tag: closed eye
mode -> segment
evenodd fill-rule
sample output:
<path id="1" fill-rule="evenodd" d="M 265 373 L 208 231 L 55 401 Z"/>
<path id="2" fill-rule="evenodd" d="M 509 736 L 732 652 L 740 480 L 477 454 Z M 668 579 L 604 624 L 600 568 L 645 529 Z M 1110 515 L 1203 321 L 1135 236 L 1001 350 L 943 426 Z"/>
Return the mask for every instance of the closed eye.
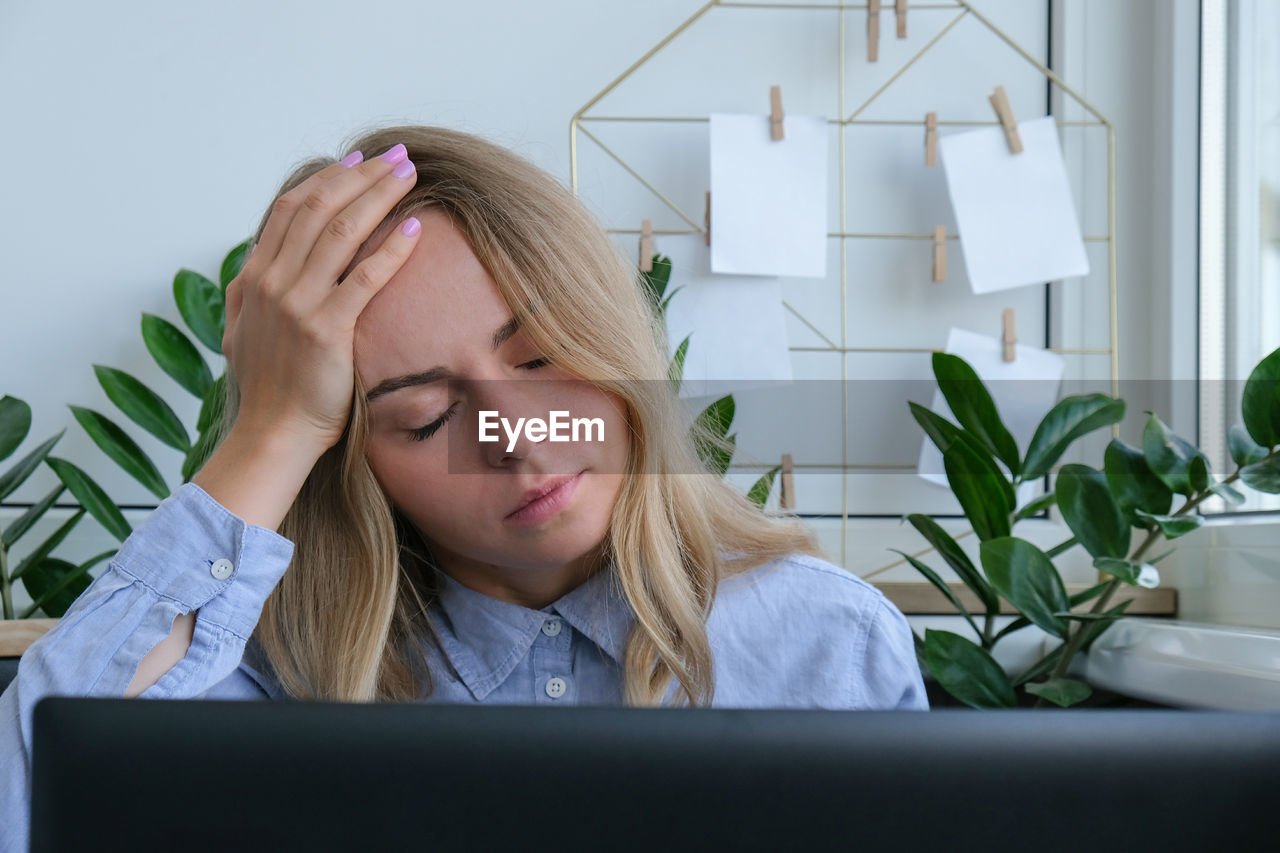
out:
<path id="1" fill-rule="evenodd" d="M 536 369 L 550 365 L 550 361 L 544 357 L 540 357 L 536 359 L 520 365 L 521 368 L 528 369 Z"/>
<path id="2" fill-rule="evenodd" d="M 422 441 L 434 435 L 453 415 L 459 405 L 455 402 L 440 418 L 420 428 L 409 430 L 408 441 Z"/>

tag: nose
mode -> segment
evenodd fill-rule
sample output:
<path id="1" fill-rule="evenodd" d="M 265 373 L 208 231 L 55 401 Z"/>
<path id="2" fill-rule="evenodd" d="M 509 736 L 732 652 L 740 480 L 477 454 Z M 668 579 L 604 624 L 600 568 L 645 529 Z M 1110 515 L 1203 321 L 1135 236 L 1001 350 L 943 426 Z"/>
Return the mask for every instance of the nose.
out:
<path id="1" fill-rule="evenodd" d="M 525 426 L 531 418 L 545 418 L 548 412 L 540 406 L 539 394 L 534 393 L 536 383 L 517 380 L 491 380 L 484 383 L 477 395 L 477 409 L 497 413 L 490 416 L 490 422 L 496 422 L 498 441 L 478 443 L 486 465 L 493 468 L 504 468 L 529 458 L 541 441 L 533 441 L 528 436 Z"/>

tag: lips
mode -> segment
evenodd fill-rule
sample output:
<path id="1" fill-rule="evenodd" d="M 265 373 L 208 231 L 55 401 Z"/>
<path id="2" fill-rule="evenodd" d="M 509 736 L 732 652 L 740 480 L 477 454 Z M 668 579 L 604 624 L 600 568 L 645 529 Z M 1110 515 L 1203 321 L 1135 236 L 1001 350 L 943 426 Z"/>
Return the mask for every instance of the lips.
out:
<path id="1" fill-rule="evenodd" d="M 577 474 L 560 476 L 549 478 L 537 487 L 528 491 L 523 495 L 515 508 L 508 514 L 508 518 L 514 515 L 531 504 L 577 477 L 581 472 Z"/>

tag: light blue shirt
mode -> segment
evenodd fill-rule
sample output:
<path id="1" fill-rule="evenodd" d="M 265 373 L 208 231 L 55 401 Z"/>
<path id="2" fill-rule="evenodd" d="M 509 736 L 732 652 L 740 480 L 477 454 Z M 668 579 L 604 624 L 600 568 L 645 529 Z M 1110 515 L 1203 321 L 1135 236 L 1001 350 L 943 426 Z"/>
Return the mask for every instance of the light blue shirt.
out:
<path id="1" fill-rule="evenodd" d="M 185 484 L 152 513 L 52 630 L 37 640 L 21 658 L 16 678 L 0 698 L 0 850 L 25 852 L 28 842 L 31 723 L 34 704 L 45 695 L 123 696 L 142 658 L 169 633 L 175 616 L 199 609 L 187 656 L 141 694 L 141 698 L 286 699 L 251 636 L 265 601 L 288 567 L 294 545 L 273 531 L 246 524 L 193 484 Z M 714 663 L 714 707 L 774 707 L 848 709 L 927 709 L 927 701 L 910 630 L 903 615 L 875 588 L 825 560 L 795 554 L 721 581 L 707 625 Z M 634 615 L 612 572 L 602 572 L 540 611 L 490 598 L 439 572 L 443 590 L 434 614 L 444 650 L 425 644 L 436 689 L 423 701 L 466 704 L 621 705 L 624 648 Z"/>

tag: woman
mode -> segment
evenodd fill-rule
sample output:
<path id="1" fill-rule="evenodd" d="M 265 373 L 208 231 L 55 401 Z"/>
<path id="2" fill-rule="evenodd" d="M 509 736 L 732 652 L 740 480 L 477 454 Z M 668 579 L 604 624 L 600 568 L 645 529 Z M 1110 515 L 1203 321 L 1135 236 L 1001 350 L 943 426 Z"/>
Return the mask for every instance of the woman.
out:
<path id="1" fill-rule="evenodd" d="M 228 394 L 221 443 L 199 474 L 152 514 L 54 629 L 31 647 L 0 704 L 0 755 L 27 757 L 33 703 L 47 693 L 164 697 L 861 708 L 926 707 L 906 619 L 872 587 L 819 558 L 811 536 L 795 522 L 769 517 L 700 465 L 667 380 L 661 325 L 634 275 L 584 207 L 551 177 L 507 151 L 471 135 L 437 128 L 392 126 L 357 139 L 345 159 L 307 162 L 288 179 L 264 219 L 245 267 L 227 289 Z M 601 426 L 567 442 L 510 426 L 557 412 Z M 13 801 L 26 762 L 5 761 Z M 19 805 L 8 802 L 5 816 L 26 825 Z M 493 427 L 481 441 L 483 412 Z"/>

